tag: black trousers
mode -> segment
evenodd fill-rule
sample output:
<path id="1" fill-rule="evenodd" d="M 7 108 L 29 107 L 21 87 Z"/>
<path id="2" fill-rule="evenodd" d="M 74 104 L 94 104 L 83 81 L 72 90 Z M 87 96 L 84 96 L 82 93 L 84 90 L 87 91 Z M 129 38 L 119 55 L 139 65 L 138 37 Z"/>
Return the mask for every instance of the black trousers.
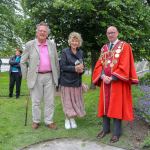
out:
<path id="1" fill-rule="evenodd" d="M 115 119 L 114 117 L 113 122 L 113 134 L 114 136 L 118 136 L 119 137 L 120 136 L 122 131 L 120 130 L 122 130 L 121 127 L 121 119 Z M 103 131 L 106 132 L 110 132 L 110 123 L 111 119 L 109 117 L 105 116 L 103 116 Z"/>
<path id="2" fill-rule="evenodd" d="M 10 75 L 9 91 L 9 96 L 13 96 L 13 92 L 15 84 L 16 84 L 16 97 L 19 97 L 20 95 L 21 82 L 22 78 L 21 74 L 18 72 L 11 72 Z"/>

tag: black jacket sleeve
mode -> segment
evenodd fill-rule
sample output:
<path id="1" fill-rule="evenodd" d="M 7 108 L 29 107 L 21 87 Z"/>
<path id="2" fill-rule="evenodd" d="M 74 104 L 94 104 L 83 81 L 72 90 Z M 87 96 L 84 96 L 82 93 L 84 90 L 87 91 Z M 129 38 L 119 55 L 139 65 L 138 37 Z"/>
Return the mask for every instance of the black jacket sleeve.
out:
<path id="1" fill-rule="evenodd" d="M 61 55 L 60 64 L 61 71 L 71 72 L 75 72 L 75 65 L 71 64 L 67 62 L 67 55 L 65 50 L 63 50 Z"/>

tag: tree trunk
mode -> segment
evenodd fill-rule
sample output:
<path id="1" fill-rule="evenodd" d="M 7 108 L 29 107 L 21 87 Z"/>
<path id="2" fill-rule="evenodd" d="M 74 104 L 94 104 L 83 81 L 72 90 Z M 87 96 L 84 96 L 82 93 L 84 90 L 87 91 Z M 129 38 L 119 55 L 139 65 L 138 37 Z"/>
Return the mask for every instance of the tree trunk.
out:
<path id="1" fill-rule="evenodd" d="M 95 65 L 100 54 L 96 51 L 98 49 L 94 49 L 94 51 L 92 48 L 91 53 L 91 82 L 90 89 L 95 89 L 96 87 L 92 82 L 92 75 Z"/>

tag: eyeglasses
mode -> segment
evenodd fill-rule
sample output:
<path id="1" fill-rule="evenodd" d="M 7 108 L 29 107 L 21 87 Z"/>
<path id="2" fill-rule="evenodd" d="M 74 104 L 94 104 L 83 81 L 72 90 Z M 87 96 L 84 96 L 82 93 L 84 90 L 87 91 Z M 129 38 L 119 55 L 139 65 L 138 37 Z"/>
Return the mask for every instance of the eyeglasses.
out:
<path id="1" fill-rule="evenodd" d="M 113 35 L 117 32 L 108 32 L 105 34 L 109 35 Z"/>
<path id="2" fill-rule="evenodd" d="M 42 30 L 38 30 L 38 32 L 43 33 L 41 32 L 46 33 L 47 31 Z"/>

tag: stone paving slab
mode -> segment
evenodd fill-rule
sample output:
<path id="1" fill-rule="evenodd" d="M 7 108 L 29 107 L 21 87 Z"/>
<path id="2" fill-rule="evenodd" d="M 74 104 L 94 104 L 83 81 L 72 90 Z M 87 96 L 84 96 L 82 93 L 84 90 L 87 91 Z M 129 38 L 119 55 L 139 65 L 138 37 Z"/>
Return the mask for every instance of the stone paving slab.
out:
<path id="1" fill-rule="evenodd" d="M 33 145 L 30 146 L 22 149 L 20 150 L 126 150 L 124 149 L 115 147 L 107 145 L 100 143 L 94 142 L 96 141 L 91 141 L 76 139 L 71 139 L 67 138 L 65 139 L 57 139 L 48 141 Z"/>

